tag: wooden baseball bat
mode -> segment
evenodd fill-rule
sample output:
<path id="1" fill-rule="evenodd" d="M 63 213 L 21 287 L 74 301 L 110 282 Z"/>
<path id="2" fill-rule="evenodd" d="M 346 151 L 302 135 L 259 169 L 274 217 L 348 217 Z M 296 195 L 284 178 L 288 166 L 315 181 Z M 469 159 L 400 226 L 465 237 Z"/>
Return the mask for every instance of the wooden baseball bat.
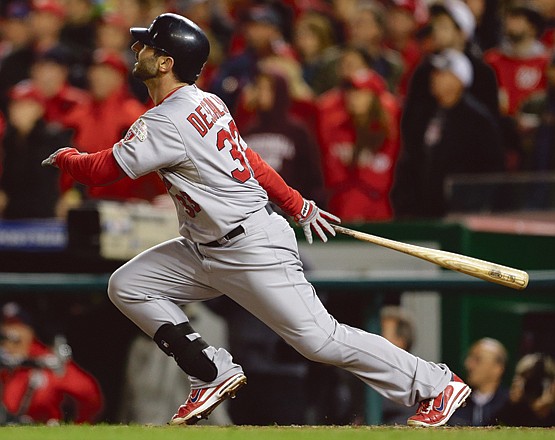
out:
<path id="1" fill-rule="evenodd" d="M 331 225 L 335 230 L 340 233 L 360 240 L 369 242 L 395 250 L 436 264 L 442 267 L 476 277 L 486 281 L 493 282 L 511 288 L 518 290 L 524 290 L 528 284 L 529 278 L 527 272 L 513 268 L 500 265 L 487 261 L 455 253 L 413 245 L 361 232 L 340 226 L 336 225 Z"/>

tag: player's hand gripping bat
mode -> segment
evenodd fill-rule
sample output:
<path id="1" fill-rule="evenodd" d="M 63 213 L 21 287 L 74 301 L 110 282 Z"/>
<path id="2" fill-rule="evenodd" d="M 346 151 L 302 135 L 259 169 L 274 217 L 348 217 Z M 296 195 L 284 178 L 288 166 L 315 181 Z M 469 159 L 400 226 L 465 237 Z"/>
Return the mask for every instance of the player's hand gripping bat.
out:
<path id="1" fill-rule="evenodd" d="M 529 278 L 528 274 L 524 271 L 463 255 L 440 250 L 423 247 L 392 240 L 354 230 L 336 225 L 331 226 L 338 232 L 360 240 L 369 242 L 395 250 L 431 262 L 448 269 L 456 271 L 476 277 L 486 281 L 493 282 L 508 287 L 519 290 L 525 289 L 528 284 Z"/>

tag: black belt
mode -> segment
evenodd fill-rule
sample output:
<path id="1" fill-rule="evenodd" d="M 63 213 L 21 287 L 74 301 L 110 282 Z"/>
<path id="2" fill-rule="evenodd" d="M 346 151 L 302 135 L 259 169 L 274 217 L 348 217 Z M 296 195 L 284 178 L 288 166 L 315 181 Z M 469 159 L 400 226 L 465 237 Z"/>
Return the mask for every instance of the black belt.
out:
<path id="1" fill-rule="evenodd" d="M 244 227 L 240 225 L 234 229 L 220 239 L 219 240 L 215 240 L 211 242 L 203 244 L 204 246 L 213 247 L 218 247 L 222 245 L 221 240 L 225 240 L 228 241 L 237 236 L 244 233 L 245 232 Z"/>

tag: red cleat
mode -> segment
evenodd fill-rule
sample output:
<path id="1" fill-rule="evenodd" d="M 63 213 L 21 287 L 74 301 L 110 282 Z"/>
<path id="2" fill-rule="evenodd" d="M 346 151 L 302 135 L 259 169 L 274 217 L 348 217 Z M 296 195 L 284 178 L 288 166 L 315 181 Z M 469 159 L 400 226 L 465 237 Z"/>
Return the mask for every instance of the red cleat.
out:
<path id="1" fill-rule="evenodd" d="M 411 417 L 407 420 L 407 424 L 411 426 L 430 427 L 437 427 L 446 424 L 455 411 L 465 402 L 466 398 L 470 395 L 471 391 L 470 387 L 463 382 L 459 377 L 454 374 L 452 379 L 442 393 L 435 398 L 431 398 L 421 402 L 415 415 Z"/>
<path id="2" fill-rule="evenodd" d="M 174 415 L 169 423 L 171 425 L 181 425 L 179 424 L 193 425 L 203 418 L 207 418 L 215 408 L 227 398 L 235 398 L 235 392 L 247 382 L 245 374 L 237 373 L 229 378 L 225 381 L 217 386 L 208 388 L 193 389 L 185 403 L 179 407 L 177 414 Z"/>

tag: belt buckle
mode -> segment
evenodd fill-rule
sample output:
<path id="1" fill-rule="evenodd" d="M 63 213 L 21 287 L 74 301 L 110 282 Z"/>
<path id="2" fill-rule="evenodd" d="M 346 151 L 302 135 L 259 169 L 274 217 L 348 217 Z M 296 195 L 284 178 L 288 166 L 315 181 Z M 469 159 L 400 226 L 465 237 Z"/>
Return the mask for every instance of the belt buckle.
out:
<path id="1" fill-rule="evenodd" d="M 242 225 L 240 225 L 221 238 L 205 244 L 203 245 L 210 247 L 217 247 L 222 245 L 241 234 L 242 234 L 246 231 L 245 230 Z"/>

